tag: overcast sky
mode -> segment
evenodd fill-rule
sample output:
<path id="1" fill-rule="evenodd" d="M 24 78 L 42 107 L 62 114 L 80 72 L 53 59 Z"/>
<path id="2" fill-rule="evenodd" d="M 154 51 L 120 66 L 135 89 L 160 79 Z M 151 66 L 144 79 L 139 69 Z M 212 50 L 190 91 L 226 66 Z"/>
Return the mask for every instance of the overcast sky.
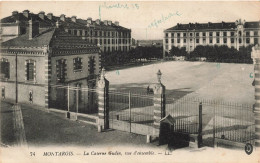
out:
<path id="1" fill-rule="evenodd" d="M 98 1 L 94 2 L 80 1 L 75 2 L 63 1 L 50 1 L 46 2 L 1 2 L 0 11 L 1 17 L 10 16 L 12 11 L 16 10 L 20 12 L 27 9 L 34 13 L 38 13 L 44 10 L 46 14 L 51 12 L 56 16 L 63 14 L 69 17 L 75 15 L 79 18 L 86 19 L 90 17 L 95 20 L 99 18 L 102 20 L 106 20 L 119 21 L 120 25 L 121 25 L 132 30 L 132 37 L 136 39 L 162 39 L 163 35 L 163 30 L 174 26 L 178 23 L 183 23 L 181 24 L 192 22 L 192 23 L 199 22 L 197 23 L 218 22 L 224 21 L 227 22 L 233 22 L 238 19 L 249 21 L 260 21 L 260 2 L 228 2 L 224 1 L 220 2 L 211 2 L 207 1 L 193 2 L 157 2 L 153 1 L 149 2 L 145 1 L 114 1 L 106 2 Z M 152 22 L 157 21 L 156 25 Z"/>

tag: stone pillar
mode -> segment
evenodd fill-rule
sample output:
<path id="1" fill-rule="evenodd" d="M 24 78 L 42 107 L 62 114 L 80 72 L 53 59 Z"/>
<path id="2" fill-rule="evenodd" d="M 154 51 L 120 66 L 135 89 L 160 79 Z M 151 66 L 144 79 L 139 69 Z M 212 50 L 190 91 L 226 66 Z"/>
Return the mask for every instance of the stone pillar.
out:
<path id="1" fill-rule="evenodd" d="M 155 136 L 159 136 L 160 121 L 164 116 L 165 118 L 165 86 L 161 83 L 160 78 L 159 76 L 158 78 L 158 84 L 157 82 L 154 86 L 154 126 L 154 130 L 153 135 Z M 157 74 L 157 76 L 159 72 L 160 74 L 160 69 Z"/>
<path id="2" fill-rule="evenodd" d="M 104 72 L 106 70 L 102 69 L 100 79 L 98 82 L 98 88 L 97 86 L 98 94 L 98 115 L 99 119 L 98 126 L 98 130 L 100 133 L 103 129 L 105 130 L 109 128 L 109 101 L 108 97 L 109 97 L 108 93 L 109 87 L 109 82 L 105 77 Z"/>
<path id="3" fill-rule="evenodd" d="M 255 105 L 254 109 L 255 125 L 255 132 L 256 136 L 255 145 L 257 149 L 258 150 L 259 150 L 260 144 L 260 49 L 259 45 L 257 45 L 252 48 L 251 57 L 254 61 L 254 69 L 255 77 L 254 81 L 255 87 Z"/>

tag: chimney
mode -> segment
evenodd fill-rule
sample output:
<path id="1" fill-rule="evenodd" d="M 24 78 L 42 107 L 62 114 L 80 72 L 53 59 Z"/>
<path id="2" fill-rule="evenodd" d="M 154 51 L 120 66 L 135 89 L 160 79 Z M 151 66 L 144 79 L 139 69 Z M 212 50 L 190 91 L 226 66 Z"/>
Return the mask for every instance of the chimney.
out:
<path id="1" fill-rule="evenodd" d="M 25 10 L 24 9 L 23 14 L 27 19 L 29 16 L 29 12 L 31 11 L 27 10 Z"/>
<path id="2" fill-rule="evenodd" d="M 61 21 L 65 21 L 65 15 L 63 14 L 61 14 L 60 19 Z"/>
<path id="3" fill-rule="evenodd" d="M 14 16 L 18 14 L 18 11 L 13 11 L 12 14 L 12 16 Z"/>
<path id="4" fill-rule="evenodd" d="M 108 21 L 106 20 L 104 20 L 104 24 L 107 25 L 108 25 Z"/>
<path id="5" fill-rule="evenodd" d="M 222 27 L 224 27 L 225 22 L 223 20 L 221 24 L 222 24 Z"/>
<path id="6" fill-rule="evenodd" d="M 191 23 L 189 23 L 189 28 L 191 28 Z"/>
<path id="7" fill-rule="evenodd" d="M 96 24 L 100 25 L 100 19 L 97 19 L 96 22 Z"/>
<path id="8" fill-rule="evenodd" d="M 114 24 L 117 26 L 119 26 L 119 22 L 117 21 L 116 20 Z"/>
<path id="9" fill-rule="evenodd" d="M 56 28 L 59 28 L 61 25 L 61 23 L 58 19 L 56 23 Z"/>
<path id="10" fill-rule="evenodd" d="M 42 11 L 41 12 L 40 11 L 38 15 L 43 21 L 44 19 L 45 13 L 46 12 Z"/>
<path id="11" fill-rule="evenodd" d="M 177 23 L 177 28 L 179 28 L 179 23 Z"/>
<path id="12" fill-rule="evenodd" d="M 53 16 L 53 14 L 52 13 L 48 13 L 47 16 L 48 19 L 52 20 Z"/>
<path id="13" fill-rule="evenodd" d="M 36 21 L 29 20 L 29 40 L 32 40 L 35 36 L 39 34 L 39 22 L 34 22 Z"/>
<path id="14" fill-rule="evenodd" d="M 108 23 L 108 25 L 112 26 L 110 25 L 112 25 L 112 21 L 109 20 Z"/>
<path id="15" fill-rule="evenodd" d="M 72 16 L 71 19 L 73 22 L 76 22 L 76 16 Z"/>
<path id="16" fill-rule="evenodd" d="M 89 17 L 87 20 L 87 23 L 90 24 L 92 23 L 92 18 Z"/>

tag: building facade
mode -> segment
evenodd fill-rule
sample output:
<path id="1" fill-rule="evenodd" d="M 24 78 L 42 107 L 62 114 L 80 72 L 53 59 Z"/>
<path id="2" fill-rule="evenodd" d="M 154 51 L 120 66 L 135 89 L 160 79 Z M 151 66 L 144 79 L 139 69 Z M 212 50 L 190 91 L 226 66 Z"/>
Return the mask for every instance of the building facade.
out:
<path id="1" fill-rule="evenodd" d="M 260 26 L 259 28 L 260 21 L 253 22 L 249 22 L 238 20 L 235 22 L 230 22 L 212 23 L 210 22 L 202 24 L 197 23 L 181 24 L 178 23 L 177 25 L 171 28 L 164 30 L 163 49 L 163 54 L 169 53 L 169 52 L 173 46 L 181 48 L 184 47 L 188 53 L 189 52 L 193 51 L 196 47 L 200 45 L 204 46 L 209 45 L 209 46 L 218 45 L 225 45 L 229 47 L 233 47 L 238 50 L 240 47 L 245 46 L 258 44 L 260 41 Z"/>
<path id="2" fill-rule="evenodd" d="M 12 39 L 2 42 L 0 50 L 1 54 L 0 62 L 1 66 L 1 79 L 0 83 L 1 89 L 1 98 L 4 100 L 15 100 L 16 94 L 16 89 L 15 85 L 16 81 L 16 69 L 17 71 L 18 93 L 18 103 L 24 103 L 33 104 L 48 108 L 51 107 L 60 107 L 66 109 L 67 92 L 65 89 L 57 89 L 57 86 L 64 86 L 92 88 L 95 87 L 96 80 L 100 72 L 100 48 L 93 44 L 89 43 L 77 36 L 68 34 L 58 22 L 56 27 L 44 30 L 39 28 L 39 22 L 30 20 L 28 28 L 24 34 L 21 34 Z M 71 95 L 70 102 L 71 106 L 75 105 L 75 100 L 73 95 Z M 87 101 L 83 101 L 78 105 L 83 105 Z M 18 59 L 16 63 L 16 55 Z M 85 96 L 93 96 L 89 94 Z"/>
<path id="3" fill-rule="evenodd" d="M 93 21 L 92 18 L 83 19 L 79 19 L 75 16 L 67 17 L 63 14 L 58 17 L 53 15 L 52 13 L 48 13 L 47 15 L 42 11 L 37 14 L 30 13 L 30 10 L 24 10 L 21 14 L 17 11 L 13 11 L 11 16 L 2 19 L 0 24 L 1 28 L 0 30 L 1 34 L 0 40 L 3 42 L 16 37 L 25 33 L 28 26 L 28 22 L 32 19 L 39 22 L 40 30 L 41 31 L 51 28 L 55 27 L 56 22 L 59 21 L 60 25 L 70 34 L 74 35 L 79 36 L 83 39 L 88 41 L 89 43 L 93 43 L 100 46 L 100 47 L 103 52 L 124 51 L 129 51 L 131 46 L 131 30 L 124 27 L 120 26 L 118 21 L 114 22 L 107 20 L 102 21 L 98 19 Z"/>

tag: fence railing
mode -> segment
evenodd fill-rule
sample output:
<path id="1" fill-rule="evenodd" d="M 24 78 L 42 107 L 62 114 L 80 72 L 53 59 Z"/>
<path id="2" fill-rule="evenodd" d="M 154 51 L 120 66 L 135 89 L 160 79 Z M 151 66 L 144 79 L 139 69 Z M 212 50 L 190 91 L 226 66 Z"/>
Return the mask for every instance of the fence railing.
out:
<path id="1" fill-rule="evenodd" d="M 153 124 L 153 96 L 149 95 L 141 94 L 133 94 L 129 91 L 130 92 L 122 91 L 110 91 L 109 94 L 109 103 L 110 115 L 110 119 L 115 120 L 126 121 L 130 123 L 134 123 L 150 125 Z"/>

